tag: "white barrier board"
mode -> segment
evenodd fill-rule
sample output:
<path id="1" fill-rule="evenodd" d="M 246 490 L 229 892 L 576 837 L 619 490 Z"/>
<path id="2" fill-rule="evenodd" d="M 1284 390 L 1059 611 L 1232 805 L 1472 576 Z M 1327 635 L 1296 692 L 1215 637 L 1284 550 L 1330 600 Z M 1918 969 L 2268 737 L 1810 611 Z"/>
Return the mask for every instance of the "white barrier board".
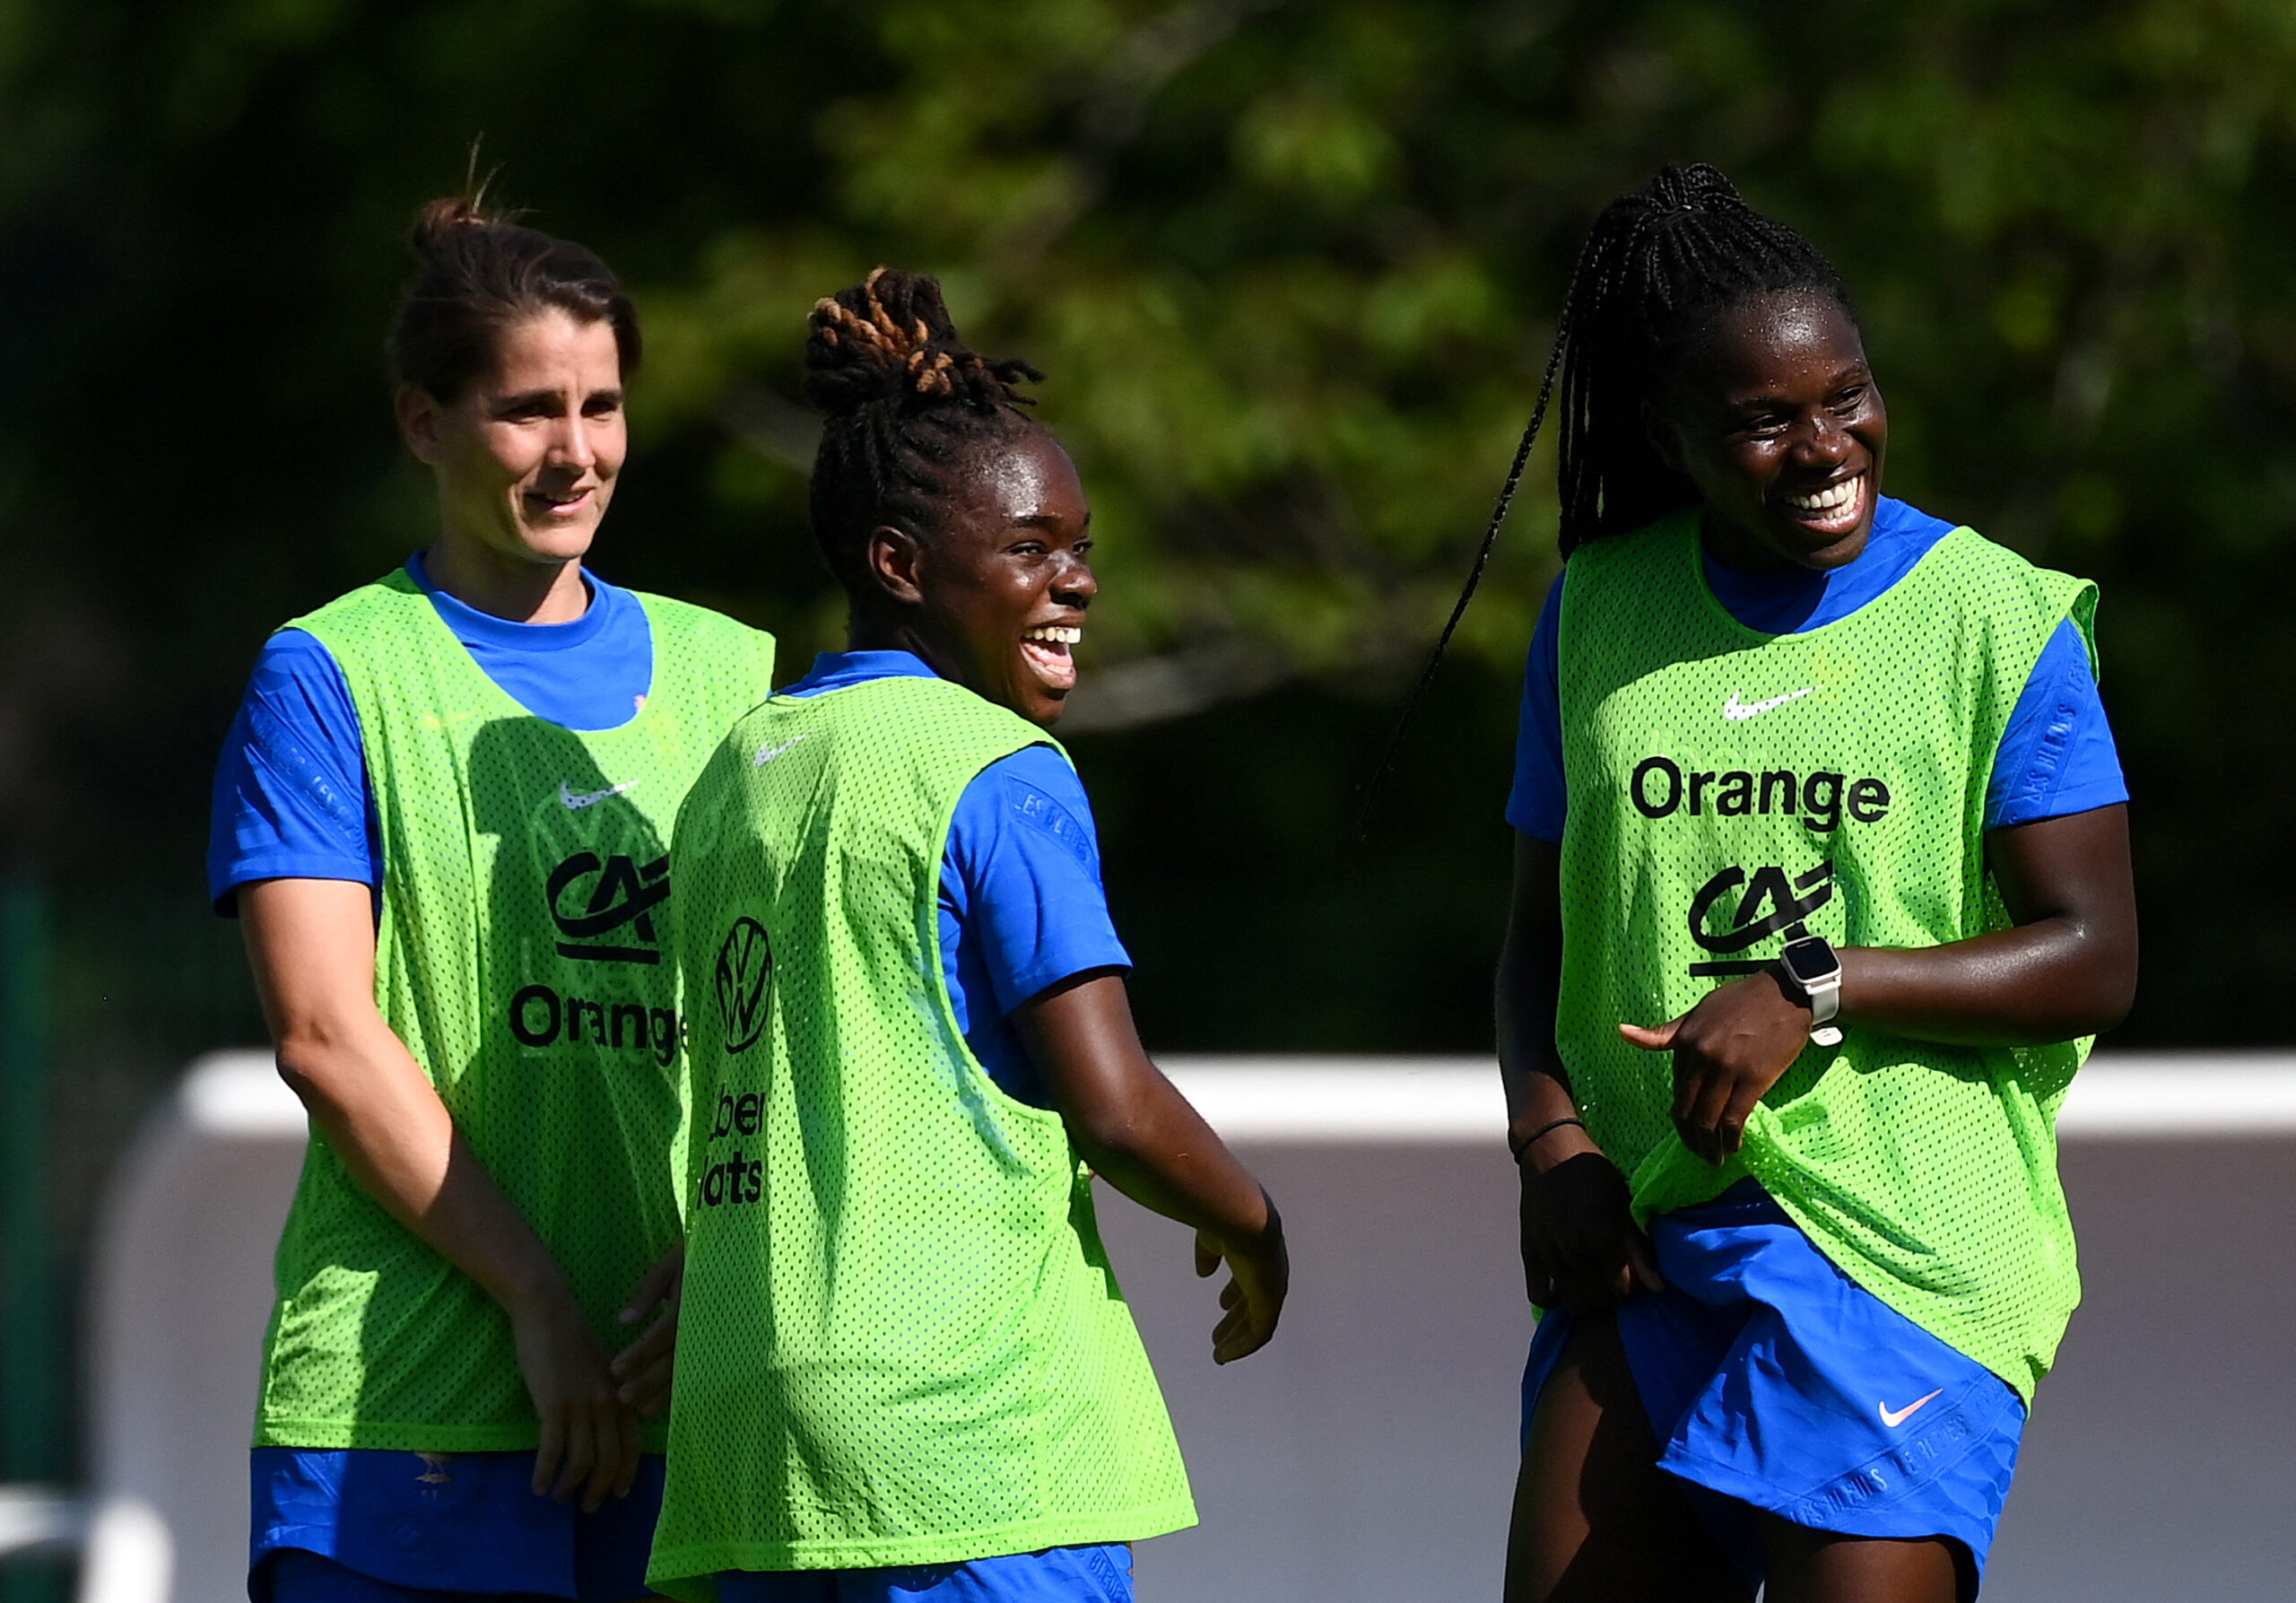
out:
<path id="1" fill-rule="evenodd" d="M 1505 1155 L 1494 1069 L 1473 1059 L 1179 1059 L 1167 1070 L 1267 1180 L 1285 1208 L 1295 1259 L 1294 1296 L 1277 1343 L 1248 1363 L 1216 1371 L 1208 1362 L 1212 1293 L 1189 1273 L 1187 1233 L 1102 1190 L 1103 1225 L 1172 1405 L 1205 1519 L 1201 1528 L 1141 1546 L 1142 1603 L 1249 1597 L 1258 1603 L 1494 1598 L 1515 1451 L 1517 1384 L 1530 1324 L 1514 1259 L 1513 1173 Z M 2066 1187 L 2082 1241 L 2086 1300 L 2039 1406 L 1985 1595 L 1994 1603 L 2283 1599 L 2296 1567 L 2296 1524 L 2284 1514 L 2296 1402 L 2281 1359 L 2296 1311 L 2296 1059 L 2196 1054 L 2106 1057 L 2077 1079 L 2061 1120 Z M 92 1523 L 82 1603 L 236 1603 L 244 1597 L 248 1440 L 276 1235 L 301 1161 L 305 1120 L 263 1053 L 221 1054 L 196 1064 L 123 1166 L 101 1235 L 91 1298 Z"/>

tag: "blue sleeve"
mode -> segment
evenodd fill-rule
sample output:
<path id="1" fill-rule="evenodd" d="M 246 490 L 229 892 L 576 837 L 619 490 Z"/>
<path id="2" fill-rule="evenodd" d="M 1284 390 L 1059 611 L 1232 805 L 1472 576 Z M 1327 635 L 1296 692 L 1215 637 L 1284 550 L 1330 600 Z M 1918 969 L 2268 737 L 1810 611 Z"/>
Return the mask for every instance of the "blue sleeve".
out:
<path id="1" fill-rule="evenodd" d="M 1506 809 L 1506 819 L 1514 829 L 1535 839 L 1558 845 L 1562 838 L 1567 809 L 1559 697 L 1559 614 L 1565 575 L 1557 577 L 1547 596 L 1536 624 L 1526 669 L 1518 736 L 1514 783 Z"/>
<path id="2" fill-rule="evenodd" d="M 1131 959 L 1116 935 L 1102 887 L 1096 833 L 1082 782 L 1064 757 L 1048 746 L 1027 747 L 985 770 L 966 790 L 952 818 L 946 863 L 955 868 L 966 892 L 965 940 L 979 953 L 998 1015 L 1006 1014 L 1059 981 L 1091 969 L 1130 966 Z"/>
<path id="3" fill-rule="evenodd" d="M 953 814 L 941 875 L 939 917 L 944 975 L 959 1027 L 991 1078 L 1009 1094 L 1041 1107 L 1050 1102 L 1008 1016 L 1017 1007 L 1061 980 L 1091 970 L 1132 966 L 1108 913 L 1092 815 L 1081 782 L 1064 757 L 1048 746 L 1032 746 L 993 764 L 970 783 Z"/>
<path id="4" fill-rule="evenodd" d="M 281 877 L 337 879 L 365 883 L 379 893 L 382 864 L 357 711 L 341 669 L 317 639 L 298 629 L 274 634 L 259 658 L 219 761 L 214 784 L 208 858 L 210 893 L 220 913 L 235 915 L 233 890 L 249 880 Z"/>
<path id="5" fill-rule="evenodd" d="M 2062 816 L 2126 801 L 2129 797 L 2113 737 L 2092 672 L 2087 648 L 2077 626 L 2069 620 L 2062 623 L 2039 658 L 2001 740 L 1987 793 L 1985 828 L 1996 829 Z"/>

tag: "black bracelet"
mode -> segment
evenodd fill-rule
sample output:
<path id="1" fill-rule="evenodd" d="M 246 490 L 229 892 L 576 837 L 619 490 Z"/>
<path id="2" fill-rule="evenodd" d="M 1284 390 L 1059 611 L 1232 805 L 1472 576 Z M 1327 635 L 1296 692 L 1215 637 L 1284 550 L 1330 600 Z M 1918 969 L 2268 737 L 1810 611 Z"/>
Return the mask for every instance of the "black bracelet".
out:
<path id="1" fill-rule="evenodd" d="M 1519 1164 L 1529 1147 L 1547 1134 L 1556 1129 L 1569 1126 L 1575 1126 L 1583 1129 L 1586 1128 L 1583 1119 L 1576 1116 L 1569 1116 L 1552 1121 L 1534 1131 L 1518 1143 L 1511 1144 L 1510 1150 L 1514 1160 Z"/>

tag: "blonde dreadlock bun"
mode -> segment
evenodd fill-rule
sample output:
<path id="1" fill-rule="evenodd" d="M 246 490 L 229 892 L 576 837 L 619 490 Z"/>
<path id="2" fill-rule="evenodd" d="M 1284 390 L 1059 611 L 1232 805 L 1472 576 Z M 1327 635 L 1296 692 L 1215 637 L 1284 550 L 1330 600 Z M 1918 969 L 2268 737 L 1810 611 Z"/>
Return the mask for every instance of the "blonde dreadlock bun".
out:
<path id="1" fill-rule="evenodd" d="M 986 410 L 1033 403 L 1013 388 L 1022 379 L 1039 379 L 1042 375 L 1024 362 L 986 359 L 965 344 L 947 310 L 938 281 L 928 275 L 880 266 L 863 282 L 818 301 L 811 316 L 806 356 L 806 395 L 832 417 L 850 414 L 875 403 L 894 402 L 905 407 L 953 404 Z"/>
<path id="2" fill-rule="evenodd" d="M 865 570 L 865 550 L 873 529 L 891 526 L 926 540 L 936 536 L 968 475 L 987 454 L 1039 426 L 1020 408 L 1032 403 L 1013 386 L 1043 376 L 1024 361 L 987 359 L 965 345 L 948 313 L 938 283 L 930 276 L 880 267 L 863 282 L 820 301 L 810 316 L 804 392 L 826 414 L 811 484 L 812 522 L 825 561 L 858 606 L 874 603 Z"/>

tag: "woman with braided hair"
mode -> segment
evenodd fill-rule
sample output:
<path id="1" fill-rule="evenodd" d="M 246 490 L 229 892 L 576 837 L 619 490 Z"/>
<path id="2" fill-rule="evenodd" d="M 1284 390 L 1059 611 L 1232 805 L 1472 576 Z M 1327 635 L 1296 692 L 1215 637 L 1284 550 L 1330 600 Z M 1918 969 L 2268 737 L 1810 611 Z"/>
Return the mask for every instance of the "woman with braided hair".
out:
<path id="1" fill-rule="evenodd" d="M 1144 1054 L 1126 1000 L 1129 959 L 1109 921 L 1089 802 L 1050 729 L 1077 677 L 1072 655 L 1095 594 L 1089 510 L 1074 464 L 1013 389 L 1034 369 L 982 358 L 962 344 L 932 278 L 883 269 L 816 307 L 807 355 L 809 393 L 827 414 L 811 490 L 814 536 L 849 600 L 849 644 L 737 723 L 682 809 L 674 842 L 681 962 L 697 1006 L 689 1049 L 688 1250 L 665 1501 L 648 1578 L 664 1591 L 722 1603 L 1124 1603 L 1133 1596 L 1126 1542 L 1193 1524 L 1193 1509 L 1162 1401 L 1094 1226 L 1091 1175 L 1196 1230 L 1198 1274 L 1230 1266 L 1212 1353 L 1222 1363 L 1256 1352 L 1274 1333 L 1288 1276 L 1282 1226 L 1268 1197 Z"/>
<path id="2" fill-rule="evenodd" d="M 2135 931 L 2122 781 L 2092 669 L 2094 590 L 1881 494 L 1888 420 L 1842 281 L 1807 240 L 1752 210 L 1712 168 L 1673 168 L 1603 212 L 1583 249 L 1517 477 L 1561 370 L 1562 547 L 1568 560 L 1535 632 L 1509 819 L 1517 832 L 1512 912 L 1495 989 L 1510 1145 L 1522 1171 L 1522 1252 L 1531 1300 L 1544 1311 L 1525 1379 L 1525 1447 L 1507 1563 L 1509 1599 L 1948 1599 L 1975 1593 L 2028 1408 L 2077 1296 L 2072 1236 L 2056 1173 L 2053 1115 L 2093 1035 L 2123 1016 L 2135 981 Z"/>

